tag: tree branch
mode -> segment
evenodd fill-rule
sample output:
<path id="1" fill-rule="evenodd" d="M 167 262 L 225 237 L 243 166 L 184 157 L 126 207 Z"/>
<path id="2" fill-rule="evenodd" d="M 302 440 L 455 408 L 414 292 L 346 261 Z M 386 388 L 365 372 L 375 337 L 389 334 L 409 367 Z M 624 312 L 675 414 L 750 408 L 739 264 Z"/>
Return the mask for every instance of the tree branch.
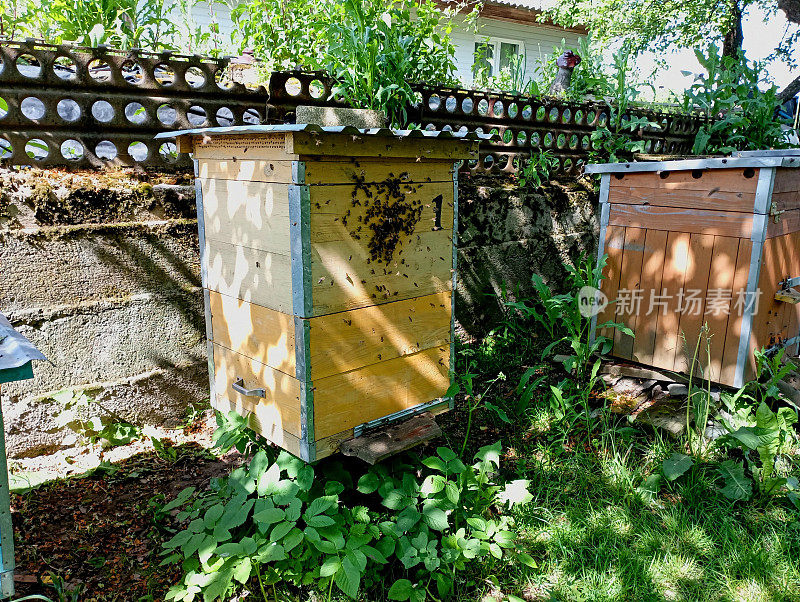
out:
<path id="1" fill-rule="evenodd" d="M 792 22 L 800 24 L 800 0 L 777 0 L 778 8 L 782 10 L 786 15 L 787 19 Z"/>
<path id="2" fill-rule="evenodd" d="M 800 92 L 800 74 L 780 92 L 777 97 L 781 105 L 795 96 Z"/>

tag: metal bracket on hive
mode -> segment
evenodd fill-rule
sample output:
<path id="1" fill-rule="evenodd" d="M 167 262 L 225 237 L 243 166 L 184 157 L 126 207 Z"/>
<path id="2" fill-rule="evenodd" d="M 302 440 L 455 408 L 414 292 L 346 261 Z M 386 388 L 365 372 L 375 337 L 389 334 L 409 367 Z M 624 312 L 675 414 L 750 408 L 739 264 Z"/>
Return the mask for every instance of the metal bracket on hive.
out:
<path id="1" fill-rule="evenodd" d="M 780 289 L 775 293 L 774 297 L 776 301 L 794 304 L 800 303 L 800 292 L 795 287 L 800 286 L 800 277 L 795 277 L 793 278 L 788 278 L 780 283 Z"/>

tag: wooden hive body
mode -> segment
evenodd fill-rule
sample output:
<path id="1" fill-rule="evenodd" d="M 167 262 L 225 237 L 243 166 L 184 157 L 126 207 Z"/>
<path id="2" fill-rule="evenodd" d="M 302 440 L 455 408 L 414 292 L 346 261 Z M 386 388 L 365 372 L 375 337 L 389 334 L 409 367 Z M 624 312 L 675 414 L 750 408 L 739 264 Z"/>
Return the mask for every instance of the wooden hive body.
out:
<path id="1" fill-rule="evenodd" d="M 590 166 L 587 171 L 601 174 L 601 230 L 598 253 L 608 255 L 601 290 L 612 302 L 596 318 L 598 325 L 610 320 L 623 323 L 634 331 L 634 338 L 607 328 L 600 333 L 613 339 L 612 356 L 667 370 L 688 374 L 702 326 L 707 323 L 710 336 L 710 361 L 704 347 L 695 366 L 714 382 L 737 387 L 755 376 L 754 350 L 778 345 L 797 355 L 800 328 L 800 305 L 775 299 L 776 292 L 794 285 L 790 279 L 800 277 L 800 168 L 800 156 L 767 155 L 736 158 L 655 163 Z"/>
<path id="2" fill-rule="evenodd" d="M 225 412 L 235 410 L 250 417 L 250 425 L 265 438 L 310 462 L 334 453 L 341 442 L 354 436 L 354 430 L 376 420 L 425 409 L 435 413 L 450 408 L 443 398 L 451 379 L 453 332 L 454 235 L 457 217 L 456 161 L 476 156 L 476 145 L 461 140 L 271 129 L 267 132 L 184 136 L 179 144 L 194 151 L 213 407 Z"/>

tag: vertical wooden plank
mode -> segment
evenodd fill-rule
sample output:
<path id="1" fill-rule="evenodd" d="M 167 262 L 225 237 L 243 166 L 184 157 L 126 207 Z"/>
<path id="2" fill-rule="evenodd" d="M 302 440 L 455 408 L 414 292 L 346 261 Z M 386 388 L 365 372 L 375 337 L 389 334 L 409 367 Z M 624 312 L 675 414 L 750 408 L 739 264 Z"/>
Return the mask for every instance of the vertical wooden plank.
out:
<path id="1" fill-rule="evenodd" d="M 616 306 L 616 320 L 636 332 L 638 314 L 641 310 L 641 288 L 642 268 L 647 230 L 636 228 L 627 228 L 625 233 L 624 248 Z M 614 334 L 614 356 L 626 359 L 631 359 L 634 342 L 634 337 L 625 334 L 617 330 Z"/>
<path id="2" fill-rule="evenodd" d="M 704 312 L 704 321 L 708 324 L 709 330 L 711 353 L 710 363 L 707 367 L 707 376 L 714 381 L 718 381 L 721 373 L 726 335 L 733 305 L 733 289 L 739 244 L 739 239 L 727 237 L 715 237 Z M 704 365 L 709 361 L 705 351 L 702 349 L 701 363 Z"/>
<path id="3" fill-rule="evenodd" d="M 662 278 L 662 289 L 659 294 L 658 303 L 658 313 L 650 318 L 656 321 L 656 331 L 658 335 L 655 342 L 652 365 L 656 367 L 673 370 L 675 354 L 679 344 L 679 316 L 678 312 L 679 294 L 684 285 L 688 259 L 690 234 L 681 232 L 668 232 L 667 249 Z"/>
<path id="4" fill-rule="evenodd" d="M 625 228 L 617 226 L 609 226 L 607 230 L 605 252 L 607 259 L 603 274 L 604 278 L 601 282 L 600 288 L 609 300 L 609 305 L 597 315 L 597 323 L 601 324 L 608 321 L 614 321 L 616 305 L 610 302 L 616 298 L 619 286 L 625 236 Z M 598 334 L 613 340 L 613 328 L 598 329 Z"/>
<path id="5" fill-rule="evenodd" d="M 763 255 L 758 285 L 759 296 L 757 310 L 753 318 L 752 337 L 754 349 L 760 349 L 775 344 L 781 331 L 782 320 L 787 304 L 774 300 L 774 296 L 780 281 L 784 280 L 785 266 L 785 258 L 780 245 L 781 237 L 766 239 L 763 246 Z"/>
<path id="6" fill-rule="evenodd" d="M 788 236 L 789 243 L 788 246 L 790 253 L 788 257 L 788 261 L 790 268 L 790 277 L 796 277 L 800 276 L 800 232 L 794 232 Z M 790 316 L 788 330 L 788 335 L 790 339 L 794 337 L 800 336 L 800 304 L 790 306 Z M 798 356 L 798 343 L 787 347 L 787 354 Z"/>
<path id="7" fill-rule="evenodd" d="M 657 308 L 654 303 L 656 296 L 660 295 L 665 261 L 667 253 L 667 244 L 668 232 L 661 230 L 647 230 L 642 267 L 641 287 L 643 291 L 643 298 L 634 341 L 631 359 L 644 364 L 652 364 L 656 338 Z"/>
<path id="8" fill-rule="evenodd" d="M 705 301 L 709 280 L 711 262 L 715 236 L 708 234 L 692 234 L 690 238 L 688 261 L 684 285 L 681 310 L 679 314 L 679 340 L 674 363 L 674 371 L 689 372 L 691 367 L 691 362 L 701 331 L 704 319 Z M 703 356 L 699 355 L 695 371 L 699 376 L 699 369 L 704 363 L 700 360 Z M 701 351 L 704 346 L 701 341 Z"/>
<path id="9" fill-rule="evenodd" d="M 719 379 L 720 383 L 731 386 L 734 381 L 738 351 L 742 330 L 743 317 L 738 301 L 741 295 L 746 291 L 753 245 L 751 239 L 740 239 L 738 249 L 732 289 L 733 296 L 732 307 L 728 322 L 727 331 L 723 351 L 723 359 Z"/>

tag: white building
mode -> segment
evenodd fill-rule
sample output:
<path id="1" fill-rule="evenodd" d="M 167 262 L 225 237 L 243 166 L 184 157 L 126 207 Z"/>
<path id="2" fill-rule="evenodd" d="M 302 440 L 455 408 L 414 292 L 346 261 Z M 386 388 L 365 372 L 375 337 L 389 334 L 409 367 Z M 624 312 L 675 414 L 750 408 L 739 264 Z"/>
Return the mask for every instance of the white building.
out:
<path id="1" fill-rule="evenodd" d="M 580 37 L 586 35 L 586 30 L 581 28 L 565 28 L 551 24 L 539 22 L 539 16 L 549 0 L 488 0 L 482 5 L 476 26 L 466 26 L 464 16 L 456 16 L 456 27 L 451 35 L 456 51 L 457 76 L 465 86 L 473 84 L 473 68 L 476 50 L 483 44 L 487 45 L 485 56 L 488 62 L 486 67 L 495 75 L 508 61 L 510 56 L 524 57 L 525 80 L 533 77 L 540 60 L 545 58 L 564 43 L 568 48 L 576 48 Z M 211 30 L 213 22 L 218 24 L 221 42 L 226 53 L 236 52 L 230 42 L 233 26 L 230 16 L 230 4 L 214 2 L 209 3 L 202 2 L 194 6 L 192 13 L 194 25 L 205 31 Z M 442 7 L 448 6 L 451 0 L 437 0 Z"/>

